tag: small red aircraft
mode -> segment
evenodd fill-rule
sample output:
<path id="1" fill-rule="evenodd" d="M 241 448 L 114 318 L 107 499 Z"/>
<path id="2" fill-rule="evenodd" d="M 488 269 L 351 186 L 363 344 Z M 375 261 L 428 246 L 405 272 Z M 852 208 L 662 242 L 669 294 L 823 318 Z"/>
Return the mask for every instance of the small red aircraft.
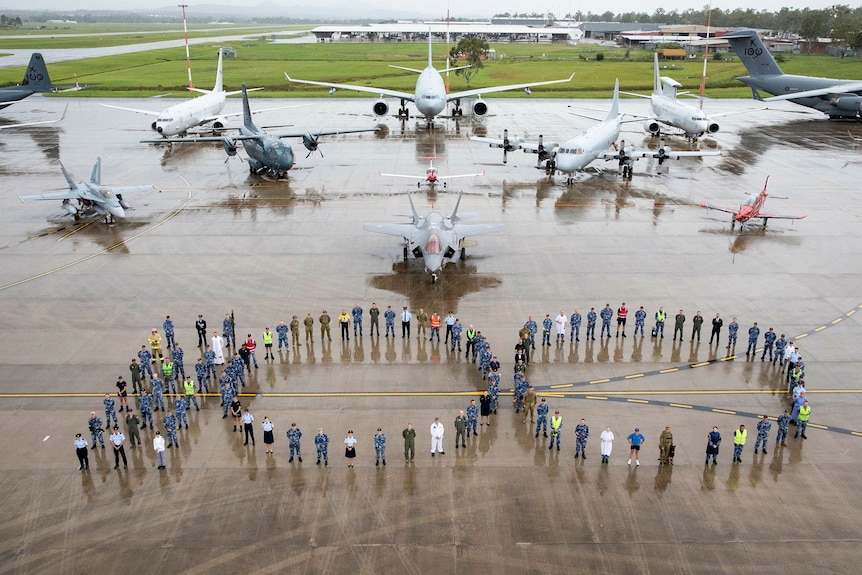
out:
<path id="1" fill-rule="evenodd" d="M 753 194 L 749 195 L 745 202 L 736 210 L 704 203 L 699 204 L 704 208 L 717 210 L 732 214 L 731 223 L 733 228 L 738 221 L 742 225 L 753 219 L 762 219 L 764 228 L 766 227 L 768 219 L 785 219 L 796 220 L 805 218 L 807 216 L 792 216 L 772 214 L 766 214 L 761 212 L 768 195 L 766 191 L 769 177 L 767 176 L 766 182 L 762 191 L 758 194 Z"/>
<path id="2" fill-rule="evenodd" d="M 432 187 L 441 181 L 448 179 L 472 177 L 484 176 L 486 172 L 479 173 L 444 176 L 440 176 L 437 168 L 433 166 L 433 158 L 429 158 L 429 165 L 424 176 L 411 175 L 391 174 L 383 173 L 379 172 L 378 175 L 391 177 L 406 178 L 417 180 L 417 188 L 421 187 L 423 181 Z M 443 186 L 446 187 L 446 182 L 443 181 Z"/>

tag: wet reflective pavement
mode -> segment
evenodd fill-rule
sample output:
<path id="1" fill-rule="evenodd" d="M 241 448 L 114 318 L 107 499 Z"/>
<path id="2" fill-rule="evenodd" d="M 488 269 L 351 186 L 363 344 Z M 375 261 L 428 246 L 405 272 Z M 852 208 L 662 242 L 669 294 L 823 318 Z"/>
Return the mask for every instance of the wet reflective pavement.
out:
<path id="1" fill-rule="evenodd" d="M 586 573 L 784 573 L 790 565 L 815 563 L 832 572 L 851 573 L 860 559 L 859 424 L 860 244 L 862 153 L 847 134 L 862 136 L 856 124 L 831 123 L 795 113 L 793 108 L 722 118 L 722 131 L 701 144 L 723 156 L 665 164 L 639 160 L 632 183 L 621 182 L 612 162 L 572 186 L 535 168 L 535 157 L 514 151 L 504 167 L 501 151 L 468 141 L 469 135 L 514 135 L 563 141 L 591 123 L 569 114 L 564 100 L 489 99 L 492 117 L 428 129 L 369 116 L 372 100 L 306 100 L 303 108 L 260 115 L 260 125 L 293 125 L 287 130 L 382 126 L 378 133 L 321 139 L 322 158 L 292 141 L 299 162 L 285 182 L 260 179 L 218 145 L 159 147 L 136 143 L 149 135 L 146 118 L 75 99 L 63 124 L 0 131 L 0 306 L 0 429 L 5 437 L 0 479 L 9 512 L 0 529 L 0 559 L 7 573 L 107 571 L 124 566 L 141 573 L 233 571 L 312 573 L 450 573 L 475 571 L 555 573 L 572 563 Z M 188 373 L 194 373 L 196 314 L 203 313 L 211 333 L 230 310 L 237 315 L 237 334 L 257 339 L 259 368 L 249 377 L 242 402 L 255 416 L 256 447 L 245 446 L 213 396 L 205 398 L 167 457 L 167 471 L 156 471 L 149 430 L 142 433 L 146 449 L 127 449 L 130 469 L 114 471 L 111 450 L 90 452 L 91 472 L 78 473 L 72 440 L 93 410 L 103 418 L 102 398 L 155 327 L 169 314 L 175 319 Z M 565 421 L 561 452 L 514 414 L 507 394 L 488 426 L 455 450 L 453 419 L 485 385 L 475 365 L 443 344 L 401 336 L 369 338 L 367 311 L 372 304 L 455 314 L 487 335 L 501 360 L 503 393 L 510 390 L 514 338 L 526 319 L 626 303 L 630 309 L 686 311 L 685 341 L 660 340 L 629 336 L 536 348 L 527 377 Z M 451 211 L 460 190 L 471 223 L 506 223 L 505 234 L 481 237 L 432 284 L 418 260 L 403 262 L 399 239 L 363 232 L 363 222 L 406 222 L 408 181 L 377 176 L 378 172 L 423 174 L 430 156 L 443 175 L 486 170 L 486 175 L 415 193 L 418 212 Z M 768 454 L 753 454 L 757 413 L 776 416 L 788 405 L 778 368 L 743 356 L 747 329 L 756 321 L 800 343 L 813 407 L 808 439 L 774 451 L 775 422 Z M 78 180 L 87 178 L 96 156 L 101 156 L 103 184 L 154 184 L 161 190 L 124 199 L 136 209 L 116 225 L 72 220 L 56 201 L 21 204 L 16 196 L 62 189 L 59 158 Z M 805 220 L 730 230 L 729 215 L 702 210 L 701 201 L 735 208 L 770 177 L 768 212 L 807 215 Z M 262 329 L 312 312 L 315 342 L 263 361 Z M 341 343 L 334 318 L 357 301 L 365 308 L 365 336 Z M 64 100 L 37 96 L 3 114 L 18 121 L 61 111 Z M 657 439 L 665 425 L 671 425 L 677 449 L 673 467 L 657 466 Z M 724 437 L 718 466 L 702 466 L 706 434 L 716 424 Z M 647 438 L 640 466 L 627 466 L 626 437 L 638 425 Z M 303 463 L 288 463 L 286 430 L 295 420 L 303 431 Z M 320 426 L 330 435 L 330 466 L 314 466 L 313 435 Z M 573 460 L 575 424 L 584 416 L 591 428 L 586 460 Z M 750 430 L 742 464 L 731 465 L 732 431 L 742 423 Z M 417 427 L 416 463 L 404 464 L 401 431 L 409 421 Z M 445 424 L 444 455 L 430 457 L 429 426 L 436 416 Z M 600 464 L 599 433 L 609 424 L 617 435 L 609 466 Z M 374 466 L 372 437 L 379 426 L 387 435 L 387 466 Z M 266 415 L 276 423 L 275 455 L 265 455 L 260 424 Z M 349 428 L 359 440 L 356 467 L 348 470 L 341 444 Z M 735 356 L 728 359 L 724 344 L 731 316 L 742 326 Z M 316 319 L 325 308 L 333 318 L 332 342 L 321 342 Z M 628 146 L 657 146 L 632 123 L 624 136 Z M 714 313 L 726 319 L 720 346 L 707 344 Z M 706 319 L 701 343 L 690 341 L 691 319 L 699 309 Z M 716 101 L 705 104 L 716 115 L 752 102 Z M 168 101 L 128 101 L 116 104 L 162 109 Z M 643 102 L 624 101 L 622 110 L 645 114 Z M 259 108 L 281 103 L 262 99 Z"/>

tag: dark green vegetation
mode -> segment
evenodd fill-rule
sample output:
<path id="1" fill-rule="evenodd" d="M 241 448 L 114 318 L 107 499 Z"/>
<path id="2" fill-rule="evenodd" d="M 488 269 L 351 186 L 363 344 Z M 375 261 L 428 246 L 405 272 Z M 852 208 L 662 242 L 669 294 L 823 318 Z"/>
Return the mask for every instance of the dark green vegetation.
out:
<path id="1" fill-rule="evenodd" d="M 415 85 L 415 74 L 391 68 L 390 64 L 422 69 L 427 59 L 427 45 L 423 43 L 380 43 L 276 44 L 267 41 L 254 40 L 232 43 L 238 57 L 224 60 L 225 89 L 238 89 L 243 81 L 249 86 L 263 86 L 267 90 L 253 94 L 258 97 L 294 97 L 327 96 L 327 89 L 288 83 L 284 71 L 297 78 L 378 86 L 411 92 Z M 489 45 L 496 51 L 497 60 L 486 60 L 482 72 L 471 80 L 472 88 L 502 84 L 560 79 L 576 73 L 573 82 L 534 89 L 532 97 L 609 97 L 615 78 L 619 78 L 622 90 L 646 92 L 652 87 L 652 52 L 585 45 L 503 43 Z M 76 74 L 87 90 L 63 96 L 86 97 L 134 97 L 168 93 L 178 96 L 186 94 L 185 48 L 179 42 L 176 48 L 69 62 L 47 63 L 55 84 L 72 83 Z M 856 79 L 861 77 L 859 59 L 820 55 L 788 54 L 781 66 L 785 73 Z M 749 97 L 751 91 L 734 78 L 747 73 L 736 57 L 730 53 L 720 61 L 710 60 L 708 67 L 707 95 L 711 97 Z M 196 87 L 210 87 L 215 77 L 217 44 L 191 47 L 193 75 Z M 691 91 L 701 82 L 702 60 L 698 58 L 664 63 L 663 74 L 674 78 Z M 0 69 L 0 85 L 16 84 L 23 75 L 23 68 Z M 445 44 L 437 43 L 434 47 L 434 61 L 439 70 L 445 67 Z M 467 89 L 465 78 L 451 74 L 451 89 Z M 339 96 L 359 96 L 354 93 L 338 92 Z M 598 53 L 605 55 L 602 61 L 595 60 Z M 510 96 L 523 97 L 523 93 L 515 92 Z"/>

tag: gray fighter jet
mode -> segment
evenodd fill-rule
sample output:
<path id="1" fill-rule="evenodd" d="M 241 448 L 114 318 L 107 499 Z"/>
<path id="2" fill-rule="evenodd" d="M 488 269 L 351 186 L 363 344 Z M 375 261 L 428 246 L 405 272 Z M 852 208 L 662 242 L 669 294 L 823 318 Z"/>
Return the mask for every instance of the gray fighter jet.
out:
<path id="1" fill-rule="evenodd" d="M 51 92 L 53 88 L 44 60 L 40 53 L 33 53 L 21 84 L 4 88 L 0 88 L 0 110 L 37 92 Z"/>
<path id="2" fill-rule="evenodd" d="M 69 190 L 61 192 L 19 196 L 22 202 L 27 202 L 41 200 L 62 200 L 62 207 L 77 220 L 83 215 L 95 214 L 100 217 L 104 217 L 107 223 L 113 222 L 115 218 L 125 218 L 125 210 L 132 209 L 124 200 L 123 195 L 133 193 L 156 190 L 155 186 L 151 185 L 118 187 L 101 186 L 101 158 L 97 158 L 89 181 L 83 181 L 76 183 L 70 174 L 60 162 L 60 168 L 69 186 Z"/>
<path id="3" fill-rule="evenodd" d="M 789 100 L 794 103 L 816 109 L 828 115 L 830 119 L 859 119 L 862 115 L 862 80 L 846 80 L 784 74 L 762 41 L 756 30 L 742 30 L 722 36 L 730 42 L 730 47 L 737 55 L 745 66 L 750 75 L 736 78 L 751 87 L 754 98 L 765 101 Z M 769 98 L 761 98 L 758 89 L 774 95 Z"/>
<path id="4" fill-rule="evenodd" d="M 466 256 L 466 247 L 464 241 L 466 237 L 502 232 L 505 226 L 501 224 L 460 224 L 457 214 L 462 197 L 461 192 L 451 214 L 446 216 L 434 211 L 423 217 L 418 215 L 410 193 L 408 192 L 412 213 L 412 222 L 401 224 L 365 224 L 363 228 L 367 231 L 402 237 L 405 241 L 403 256 L 406 262 L 411 252 L 414 257 L 423 259 L 426 271 L 431 274 L 432 284 L 436 282 L 444 266 L 458 254 L 462 261 Z"/>
<path id="5" fill-rule="evenodd" d="M 229 136 L 214 136 L 175 138 L 165 138 L 141 140 L 142 143 L 169 143 L 222 142 L 225 150 L 229 158 L 237 155 L 238 144 L 241 143 L 248 157 L 249 170 L 251 174 L 264 174 L 278 179 L 284 178 L 295 163 L 294 153 L 290 145 L 282 142 L 283 138 L 301 138 L 304 146 L 308 151 L 307 157 L 312 153 L 319 150 L 318 140 L 320 136 L 374 131 L 378 128 L 361 129 L 323 130 L 315 133 L 303 132 L 271 134 L 254 123 L 248 100 L 246 87 L 243 83 L 242 88 L 244 124 L 237 128 L 223 128 L 227 130 L 238 130 L 240 134 Z"/>

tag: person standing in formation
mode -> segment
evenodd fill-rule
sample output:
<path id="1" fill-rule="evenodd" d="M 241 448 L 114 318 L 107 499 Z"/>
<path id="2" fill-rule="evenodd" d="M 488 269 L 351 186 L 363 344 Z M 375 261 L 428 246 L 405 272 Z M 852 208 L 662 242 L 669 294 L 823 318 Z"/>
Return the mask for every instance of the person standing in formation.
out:
<path id="1" fill-rule="evenodd" d="M 609 425 L 600 435 L 601 441 L 601 449 L 602 463 L 609 464 L 609 458 L 611 454 L 613 446 L 613 442 L 615 437 Z"/>

